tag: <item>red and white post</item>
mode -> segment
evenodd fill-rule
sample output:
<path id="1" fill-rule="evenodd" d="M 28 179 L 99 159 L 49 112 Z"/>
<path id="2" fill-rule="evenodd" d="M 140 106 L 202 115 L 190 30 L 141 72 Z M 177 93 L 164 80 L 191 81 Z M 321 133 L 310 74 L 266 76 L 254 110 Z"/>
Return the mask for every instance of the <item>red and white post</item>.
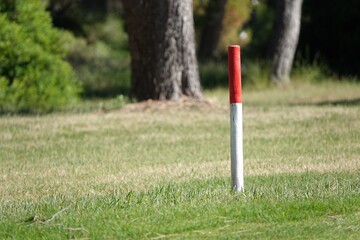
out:
<path id="1" fill-rule="evenodd" d="M 236 192 L 240 192 L 244 190 L 244 176 L 243 153 L 243 127 L 242 104 L 241 72 L 240 46 L 236 45 L 232 45 L 228 47 L 228 64 L 229 82 L 230 104 L 230 115 L 231 137 L 231 167 L 232 187 Z"/>

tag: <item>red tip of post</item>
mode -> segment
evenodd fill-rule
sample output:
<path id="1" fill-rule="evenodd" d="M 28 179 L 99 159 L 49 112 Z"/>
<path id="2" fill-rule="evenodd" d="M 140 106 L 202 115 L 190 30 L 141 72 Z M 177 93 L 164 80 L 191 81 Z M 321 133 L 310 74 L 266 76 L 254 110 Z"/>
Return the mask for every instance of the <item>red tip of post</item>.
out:
<path id="1" fill-rule="evenodd" d="M 240 46 L 236 45 L 232 45 L 228 47 L 228 65 L 229 83 L 230 103 L 242 103 L 242 98 L 241 77 L 241 69 L 240 50 Z"/>

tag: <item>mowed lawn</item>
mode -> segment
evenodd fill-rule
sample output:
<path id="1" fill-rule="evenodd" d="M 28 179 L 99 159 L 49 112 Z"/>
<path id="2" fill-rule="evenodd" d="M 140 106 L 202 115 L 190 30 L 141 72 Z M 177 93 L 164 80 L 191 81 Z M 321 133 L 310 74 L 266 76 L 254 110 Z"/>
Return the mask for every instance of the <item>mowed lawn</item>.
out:
<path id="1" fill-rule="evenodd" d="M 286 89 L 269 89 L 261 91 L 243 90 L 244 126 L 245 192 L 238 194 L 230 190 L 229 108 L 227 91 L 223 89 L 206 91 L 206 100 L 193 102 L 184 98 L 179 102 L 146 102 L 127 105 L 120 109 L 79 113 L 59 113 L 40 116 L 0 116 L 0 239 L 352 239 L 360 239 L 360 84 L 350 83 L 324 83 L 316 85 L 298 84 Z"/>

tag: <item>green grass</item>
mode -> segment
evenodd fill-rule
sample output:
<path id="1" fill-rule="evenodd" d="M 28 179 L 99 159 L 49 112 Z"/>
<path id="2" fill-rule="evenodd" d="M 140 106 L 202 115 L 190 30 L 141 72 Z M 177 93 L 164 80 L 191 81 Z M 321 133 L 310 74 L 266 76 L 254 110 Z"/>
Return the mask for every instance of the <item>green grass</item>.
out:
<path id="1" fill-rule="evenodd" d="M 208 101 L 191 102 L 185 99 L 177 103 L 148 102 L 128 105 L 120 109 L 90 108 L 80 113 L 67 112 L 40 116 L 1 116 L 0 124 L 0 239 L 200 239 L 360 239 L 360 233 L 360 84 L 339 82 L 313 84 L 296 84 L 286 89 L 267 89 L 262 91 L 244 90 L 244 125 L 245 193 L 237 194 L 231 191 L 230 185 L 228 97 L 225 89 L 216 89 L 206 92 Z"/>

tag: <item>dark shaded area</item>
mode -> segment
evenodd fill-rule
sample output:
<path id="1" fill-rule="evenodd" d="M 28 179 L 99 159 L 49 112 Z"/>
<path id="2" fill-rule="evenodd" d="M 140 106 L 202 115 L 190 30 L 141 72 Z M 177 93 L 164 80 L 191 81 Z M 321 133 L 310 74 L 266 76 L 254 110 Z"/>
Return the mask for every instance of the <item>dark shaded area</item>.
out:
<path id="1" fill-rule="evenodd" d="M 228 85 L 228 74 L 227 63 L 226 65 L 227 60 L 217 62 L 215 61 L 210 62 L 202 63 L 199 64 L 199 71 L 201 82 L 202 87 L 206 89 L 210 89 L 218 87 L 227 87 Z"/>
<path id="2" fill-rule="evenodd" d="M 360 77 L 360 62 L 359 58 L 360 48 L 360 1 L 356 0 L 350 0 L 345 2 L 334 0 L 318 0 L 316 1 L 304 0 L 303 6 L 301 28 L 299 42 L 295 62 L 299 62 L 310 65 L 314 63 L 317 64 L 326 65 L 331 72 L 339 76 L 349 76 Z M 248 45 L 242 48 L 242 56 L 251 59 L 266 59 L 271 51 L 271 40 L 274 33 L 273 28 L 273 23 L 275 19 L 274 9 L 276 0 L 265 0 L 260 4 L 255 7 L 250 19 L 243 28 L 252 30 L 252 40 Z"/>
<path id="3" fill-rule="evenodd" d="M 85 29 L 86 25 L 95 23 L 101 21 L 105 20 L 107 13 L 107 1 L 101 0 L 50 0 L 47 10 L 50 11 L 51 17 L 52 15 L 53 25 L 56 27 L 69 30 L 76 35 L 80 35 L 82 36 L 86 34 Z"/>
<path id="4" fill-rule="evenodd" d="M 204 21 L 205 24 L 202 30 L 201 38 L 198 53 L 199 58 L 204 59 L 212 57 L 218 45 L 220 39 L 222 28 L 223 21 L 227 0 L 213 0 L 208 3 L 206 10 L 206 15 Z"/>
<path id="5" fill-rule="evenodd" d="M 305 60 L 310 62 L 319 61 L 329 66 L 330 70 L 339 75 L 345 75 L 360 76 L 360 63 L 359 59 L 360 47 L 360 0 L 349 0 L 345 2 L 334 0 L 318 0 L 316 1 L 304 1 L 303 9 L 302 26 L 298 50 L 300 54 Z"/>
<path id="6" fill-rule="evenodd" d="M 123 10 L 121 0 L 49 0 L 47 8 L 51 15 L 53 23 L 55 27 L 67 30 L 76 36 L 75 40 L 72 44 L 66 58 L 76 72 L 79 80 L 82 84 L 83 90 L 81 94 L 81 98 L 112 98 L 121 95 L 129 95 L 130 83 L 130 75 L 127 37 L 123 30 L 122 20 Z"/>
<path id="7" fill-rule="evenodd" d="M 264 4 L 257 5 L 253 10 L 251 14 L 250 20 L 243 26 L 243 29 L 250 29 L 252 33 L 252 38 L 249 44 L 242 48 L 242 56 L 253 59 L 267 59 L 272 51 L 270 47 L 272 43 L 271 40 L 274 39 L 274 28 L 276 5 L 276 0 L 264 0 L 263 2 Z"/>

